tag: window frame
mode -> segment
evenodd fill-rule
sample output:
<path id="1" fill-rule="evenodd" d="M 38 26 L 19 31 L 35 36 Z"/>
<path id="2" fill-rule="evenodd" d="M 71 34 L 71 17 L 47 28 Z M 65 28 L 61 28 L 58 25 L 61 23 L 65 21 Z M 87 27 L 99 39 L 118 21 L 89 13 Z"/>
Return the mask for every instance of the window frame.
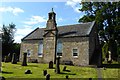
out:
<path id="1" fill-rule="evenodd" d="M 79 53 L 78 48 L 73 48 L 72 51 L 72 57 L 77 58 L 78 58 L 79 54 L 78 51 Z M 78 53 L 77 54 L 77 56 L 74 56 L 74 53 Z M 78 50 L 75 52 L 74 51 L 74 50 Z"/>
<path id="2" fill-rule="evenodd" d="M 57 57 L 60 56 L 58 57 L 62 57 L 63 51 L 63 45 L 61 40 L 57 40 L 57 48 L 56 53 Z M 60 45 L 61 49 L 60 53 L 59 51 L 58 53 L 58 43 Z M 62 55 L 57 55 L 60 54 Z"/>
<path id="3" fill-rule="evenodd" d="M 38 46 L 38 57 L 43 57 L 43 42 L 41 41 Z M 40 49 L 41 45 L 42 43 L 42 49 Z M 39 54 L 39 52 L 40 52 L 40 53 Z M 41 52 L 42 52 L 42 53 L 41 54 Z M 42 55 L 39 55 L 40 54 Z"/>
<path id="4" fill-rule="evenodd" d="M 27 51 L 27 57 L 31 57 L 31 50 L 29 49 L 25 50 Z M 29 55 L 29 53 L 30 53 L 30 54 Z"/>

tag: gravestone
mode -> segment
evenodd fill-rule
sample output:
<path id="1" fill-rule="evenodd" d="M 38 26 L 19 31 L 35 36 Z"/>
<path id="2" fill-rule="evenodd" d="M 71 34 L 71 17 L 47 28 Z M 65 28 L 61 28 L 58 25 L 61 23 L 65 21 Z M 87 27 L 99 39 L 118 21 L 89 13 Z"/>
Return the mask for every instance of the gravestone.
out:
<path id="1" fill-rule="evenodd" d="M 43 75 L 45 76 L 47 74 L 47 70 L 43 70 Z"/>
<path id="2" fill-rule="evenodd" d="M 27 53 L 24 53 L 23 56 L 22 66 L 27 66 Z"/>
<path id="3" fill-rule="evenodd" d="M 66 71 L 66 68 L 68 67 L 64 66 L 63 71 Z"/>
<path id="4" fill-rule="evenodd" d="M 12 64 L 17 64 L 17 58 L 16 53 L 13 53 L 12 62 Z"/>
<path id="5" fill-rule="evenodd" d="M 69 78 L 67 74 L 66 77 L 67 80 Z"/>
<path id="6" fill-rule="evenodd" d="M 32 74 L 31 70 L 25 70 L 25 74 Z"/>
<path id="7" fill-rule="evenodd" d="M 6 80 L 2 75 L 1 80 Z"/>
<path id="8" fill-rule="evenodd" d="M 9 57 L 7 56 L 4 57 L 4 62 L 7 63 L 5 62 L 9 62 Z"/>
<path id="9" fill-rule="evenodd" d="M 50 80 L 50 74 L 47 74 L 46 76 L 46 80 Z"/>
<path id="10" fill-rule="evenodd" d="M 58 75 L 60 72 L 60 66 L 59 68 L 60 61 L 60 57 L 57 57 L 56 60 L 56 70 L 55 70 Z"/>
<path id="11" fill-rule="evenodd" d="M 49 64 L 49 69 L 52 69 L 53 67 L 53 61 L 50 61 Z"/>

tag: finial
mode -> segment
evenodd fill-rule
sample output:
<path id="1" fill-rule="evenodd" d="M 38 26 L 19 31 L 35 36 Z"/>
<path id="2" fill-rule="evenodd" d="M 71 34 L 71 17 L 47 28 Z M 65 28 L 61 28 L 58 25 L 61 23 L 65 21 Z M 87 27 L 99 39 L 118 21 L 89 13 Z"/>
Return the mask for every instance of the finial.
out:
<path id="1" fill-rule="evenodd" d="M 54 12 L 53 9 L 52 7 L 52 12 Z"/>

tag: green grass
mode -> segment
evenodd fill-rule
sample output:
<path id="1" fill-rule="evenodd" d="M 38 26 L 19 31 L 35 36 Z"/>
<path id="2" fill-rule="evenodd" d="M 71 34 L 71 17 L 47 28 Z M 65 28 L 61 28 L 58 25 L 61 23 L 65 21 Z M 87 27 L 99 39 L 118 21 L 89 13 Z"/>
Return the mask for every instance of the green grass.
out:
<path id="1" fill-rule="evenodd" d="M 0 72 L 0 74 L 6 78 L 45 78 L 45 76 L 43 76 L 43 70 L 47 70 L 47 73 L 49 73 L 51 78 L 65 78 L 66 75 L 69 75 L 69 78 L 98 78 L 98 74 L 96 68 L 85 67 L 71 66 L 67 66 L 67 70 L 71 70 L 69 71 L 71 72 L 63 71 L 62 70 L 64 66 L 65 65 L 60 65 L 61 72 L 60 74 L 56 74 L 54 70 L 56 69 L 48 69 L 48 64 L 32 63 L 28 63 L 28 66 L 21 66 L 21 65 L 20 61 L 18 64 L 4 63 L 3 61 L 2 65 L 2 69 L 3 73 L 1 74 Z M 118 70 L 120 69 L 114 68 L 108 68 L 105 70 L 101 69 L 103 79 L 104 78 L 117 78 L 118 76 Z M 32 74 L 24 74 L 24 71 L 28 69 L 32 71 Z M 54 66 L 55 68 L 55 65 Z"/>

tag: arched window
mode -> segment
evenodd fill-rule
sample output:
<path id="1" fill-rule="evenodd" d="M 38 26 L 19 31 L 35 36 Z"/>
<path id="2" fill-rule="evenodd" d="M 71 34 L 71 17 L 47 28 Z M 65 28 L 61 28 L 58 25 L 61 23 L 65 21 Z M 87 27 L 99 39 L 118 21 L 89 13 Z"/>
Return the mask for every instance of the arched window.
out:
<path id="1" fill-rule="evenodd" d="M 57 56 L 62 56 L 62 43 L 59 39 L 57 42 Z"/>
<path id="2" fill-rule="evenodd" d="M 43 44 L 42 40 L 39 44 L 38 51 L 38 56 L 41 57 L 42 57 L 43 53 Z"/>

